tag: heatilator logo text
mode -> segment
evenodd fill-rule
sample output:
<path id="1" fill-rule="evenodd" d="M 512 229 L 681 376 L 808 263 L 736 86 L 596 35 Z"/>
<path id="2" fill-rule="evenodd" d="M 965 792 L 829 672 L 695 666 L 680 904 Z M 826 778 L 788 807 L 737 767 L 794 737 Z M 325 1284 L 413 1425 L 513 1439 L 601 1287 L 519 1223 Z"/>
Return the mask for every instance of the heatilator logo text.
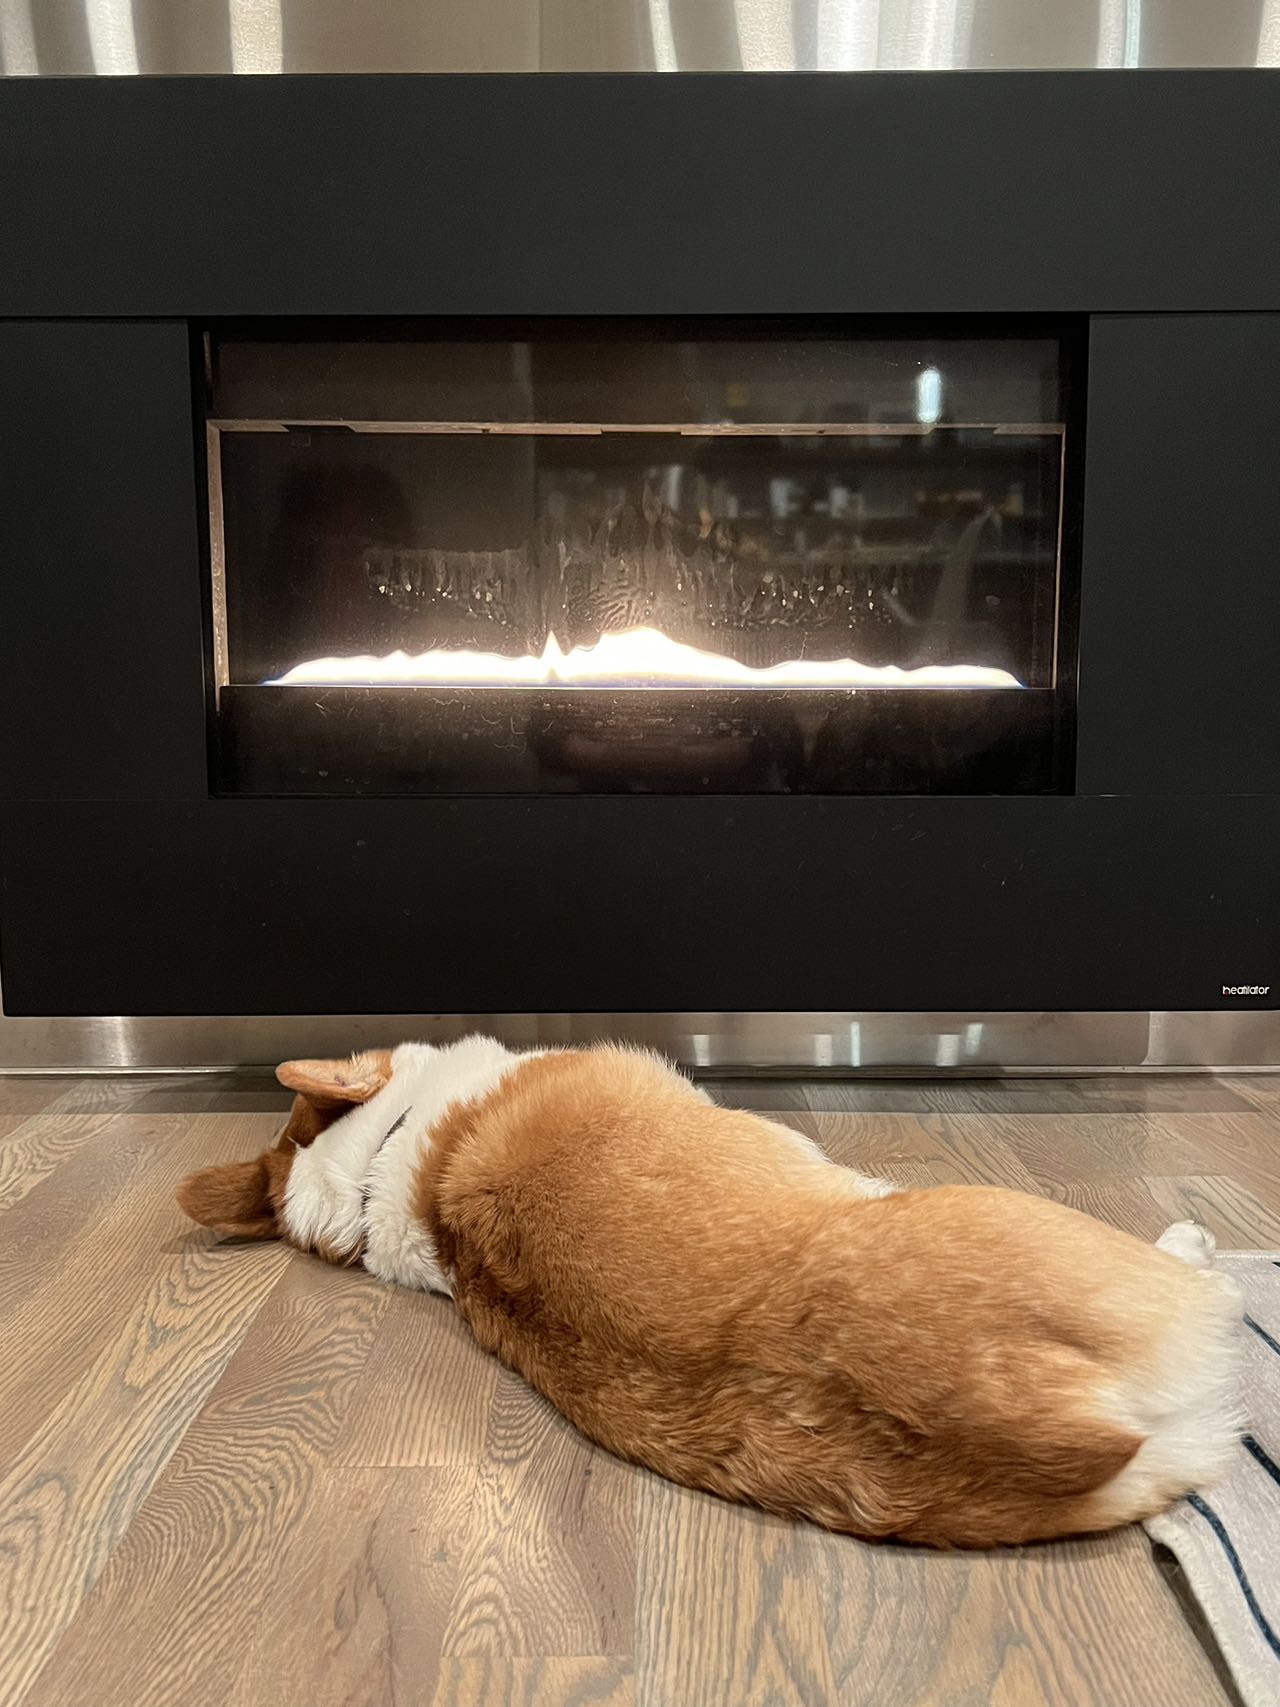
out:
<path id="1" fill-rule="evenodd" d="M 1271 986 L 1267 985 L 1258 985 L 1242 984 L 1240 985 L 1222 985 L 1221 992 L 1223 997 L 1236 997 L 1240 996 L 1249 997 L 1268 996 Z"/>

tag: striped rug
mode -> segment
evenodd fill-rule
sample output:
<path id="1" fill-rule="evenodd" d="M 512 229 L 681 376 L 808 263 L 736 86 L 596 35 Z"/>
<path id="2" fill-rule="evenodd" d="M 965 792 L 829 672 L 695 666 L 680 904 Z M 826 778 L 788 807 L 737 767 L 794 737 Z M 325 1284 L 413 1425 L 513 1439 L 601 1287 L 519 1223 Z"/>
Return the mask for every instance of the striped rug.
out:
<path id="1" fill-rule="evenodd" d="M 1204 1613 L 1246 1707 L 1276 1707 L 1280 1700 L 1280 1253 L 1232 1253 L 1217 1256 L 1216 1263 L 1235 1277 L 1245 1294 L 1245 1403 L 1250 1426 L 1229 1476 L 1204 1495 L 1194 1494 L 1145 1526 L 1154 1540 L 1173 1551 Z"/>

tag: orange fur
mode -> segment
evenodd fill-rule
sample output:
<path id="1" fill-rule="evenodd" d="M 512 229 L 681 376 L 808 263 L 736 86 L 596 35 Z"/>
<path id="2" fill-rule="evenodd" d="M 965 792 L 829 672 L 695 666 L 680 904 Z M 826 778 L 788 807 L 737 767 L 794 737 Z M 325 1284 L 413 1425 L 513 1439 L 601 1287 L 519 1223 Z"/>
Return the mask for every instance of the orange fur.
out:
<path id="1" fill-rule="evenodd" d="M 476 1338 L 543 1392 L 588 1436 L 676 1481 L 845 1531 L 947 1545 L 984 1545 L 1079 1532 L 1109 1520 L 1091 1496 L 1135 1455 L 1141 1436 L 1102 1417 L 1096 1396 L 1110 1369 L 1136 1357 L 1198 1277 L 1162 1253 L 1047 1201 L 995 1189 L 947 1188 L 868 1200 L 850 1197 L 841 1171 L 797 1166 L 788 1180 L 775 1152 L 762 1162 L 757 1117 L 711 1105 L 656 1060 L 607 1048 L 530 1060 L 482 1102 L 456 1108 L 433 1130 L 416 1197 Z M 1152 1268 L 1167 1284 L 1153 1304 Z"/>
<path id="2" fill-rule="evenodd" d="M 265 1154 L 250 1161 L 214 1166 L 191 1175 L 180 1186 L 177 1195 L 178 1204 L 189 1217 L 223 1236 L 256 1239 L 277 1237 L 278 1229 L 271 1198 L 267 1158 Z"/>
<path id="3" fill-rule="evenodd" d="M 299 1093 L 313 1104 L 339 1107 L 366 1101 L 386 1084 L 391 1072 L 391 1051 L 386 1049 L 363 1051 L 343 1061 L 295 1060 L 282 1063 L 275 1074 L 281 1084 Z"/>

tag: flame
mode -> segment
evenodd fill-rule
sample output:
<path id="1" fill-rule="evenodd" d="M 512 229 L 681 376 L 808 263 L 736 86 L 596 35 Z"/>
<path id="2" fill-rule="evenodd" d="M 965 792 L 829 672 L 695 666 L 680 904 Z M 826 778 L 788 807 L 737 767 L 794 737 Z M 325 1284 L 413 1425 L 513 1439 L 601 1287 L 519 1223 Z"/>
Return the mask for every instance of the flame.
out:
<path id="1" fill-rule="evenodd" d="M 826 661 L 800 659 L 756 669 L 728 657 L 678 642 L 656 629 L 641 627 L 602 635 L 595 647 L 576 647 L 566 654 L 551 634 L 540 656 L 511 657 L 460 649 L 438 649 L 411 656 L 400 650 L 381 657 L 368 655 L 318 658 L 300 664 L 266 685 L 324 684 L 587 688 L 619 686 L 762 689 L 903 689 L 1018 688 L 1023 685 L 1011 674 L 998 668 L 963 664 L 926 666 L 906 671 L 896 666 L 869 666 L 848 658 Z"/>

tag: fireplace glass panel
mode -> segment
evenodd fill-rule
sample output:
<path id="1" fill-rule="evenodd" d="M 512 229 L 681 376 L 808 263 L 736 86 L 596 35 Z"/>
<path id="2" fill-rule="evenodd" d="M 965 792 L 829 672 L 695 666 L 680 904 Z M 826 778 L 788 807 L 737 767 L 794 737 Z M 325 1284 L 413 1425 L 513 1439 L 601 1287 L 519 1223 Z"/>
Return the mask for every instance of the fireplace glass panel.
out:
<path id="1" fill-rule="evenodd" d="M 800 331 L 794 324 L 644 323 L 345 327 L 332 332 L 229 327 L 206 338 L 218 788 L 229 793 L 397 794 L 480 792 L 1048 792 L 1069 786 L 1071 599 L 1061 548 L 1067 442 L 1067 340 L 1061 335 Z"/>

